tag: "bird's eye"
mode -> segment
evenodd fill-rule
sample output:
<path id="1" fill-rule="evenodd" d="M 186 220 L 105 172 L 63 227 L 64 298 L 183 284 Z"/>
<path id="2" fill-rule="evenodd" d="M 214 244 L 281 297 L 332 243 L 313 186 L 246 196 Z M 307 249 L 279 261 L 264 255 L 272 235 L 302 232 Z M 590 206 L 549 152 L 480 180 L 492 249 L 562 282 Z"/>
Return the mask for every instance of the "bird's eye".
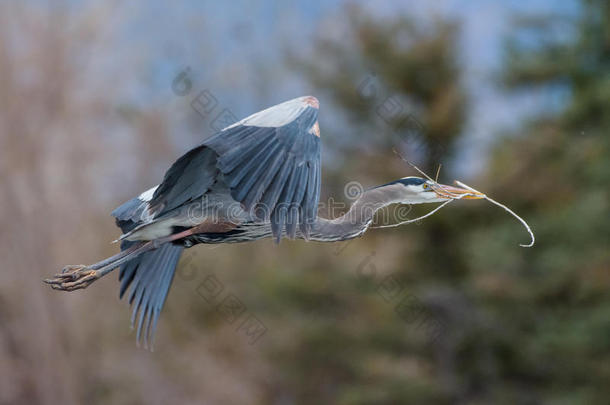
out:
<path id="1" fill-rule="evenodd" d="M 424 184 L 423 187 L 423 189 L 427 189 L 428 188 L 428 184 Z"/>

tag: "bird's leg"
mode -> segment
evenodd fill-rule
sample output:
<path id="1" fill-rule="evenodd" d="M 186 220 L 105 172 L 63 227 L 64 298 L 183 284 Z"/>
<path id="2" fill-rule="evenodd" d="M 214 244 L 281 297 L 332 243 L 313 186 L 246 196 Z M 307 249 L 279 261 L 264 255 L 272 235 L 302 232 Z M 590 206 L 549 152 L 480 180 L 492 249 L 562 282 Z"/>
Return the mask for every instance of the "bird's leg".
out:
<path id="1" fill-rule="evenodd" d="M 83 289 L 87 287 L 96 280 L 102 277 L 124 263 L 145 252 L 159 248 L 162 244 L 167 243 L 201 232 L 209 232 L 211 228 L 209 224 L 201 224 L 184 231 L 161 238 L 137 244 L 109 258 L 88 266 L 84 265 L 70 265 L 63 268 L 61 273 L 56 274 L 52 279 L 45 279 L 44 282 L 50 284 L 53 289 L 65 291 L 73 291 L 79 289 Z M 225 224 L 222 226 L 229 226 Z"/>
<path id="2" fill-rule="evenodd" d="M 71 291 L 88 287 L 92 283 L 122 264 L 145 252 L 156 248 L 157 246 L 152 242 L 144 242 L 133 246 L 109 258 L 88 266 L 84 265 L 70 265 L 63 268 L 61 273 L 56 274 L 53 278 L 43 280 L 48 284 L 50 284 L 53 289 L 67 291 Z"/>

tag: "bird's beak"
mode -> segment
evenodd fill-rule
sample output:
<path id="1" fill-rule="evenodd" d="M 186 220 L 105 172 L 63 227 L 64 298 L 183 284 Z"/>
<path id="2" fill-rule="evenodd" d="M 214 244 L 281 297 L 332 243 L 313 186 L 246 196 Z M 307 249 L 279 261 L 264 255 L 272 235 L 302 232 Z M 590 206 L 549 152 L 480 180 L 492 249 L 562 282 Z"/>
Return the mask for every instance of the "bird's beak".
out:
<path id="1" fill-rule="evenodd" d="M 484 198 L 484 194 L 474 191 L 462 188 L 446 185 L 441 184 L 437 184 L 431 187 L 439 198 L 450 199 L 454 198 L 473 199 L 480 199 Z"/>

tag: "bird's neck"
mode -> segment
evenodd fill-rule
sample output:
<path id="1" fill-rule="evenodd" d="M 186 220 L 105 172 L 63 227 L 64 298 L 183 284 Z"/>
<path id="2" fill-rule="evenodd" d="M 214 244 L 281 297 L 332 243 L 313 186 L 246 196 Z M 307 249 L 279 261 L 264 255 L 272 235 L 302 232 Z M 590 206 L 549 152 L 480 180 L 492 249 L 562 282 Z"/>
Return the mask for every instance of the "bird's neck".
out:
<path id="1" fill-rule="evenodd" d="M 318 241 L 338 241 L 351 239 L 362 235 L 368 228 L 372 222 L 375 212 L 388 205 L 401 202 L 401 195 L 396 185 L 389 185 L 376 188 L 365 191 L 361 195 L 352 205 L 347 213 L 340 217 L 333 219 L 326 219 L 318 217 L 317 221 L 312 230 L 310 239 Z"/>

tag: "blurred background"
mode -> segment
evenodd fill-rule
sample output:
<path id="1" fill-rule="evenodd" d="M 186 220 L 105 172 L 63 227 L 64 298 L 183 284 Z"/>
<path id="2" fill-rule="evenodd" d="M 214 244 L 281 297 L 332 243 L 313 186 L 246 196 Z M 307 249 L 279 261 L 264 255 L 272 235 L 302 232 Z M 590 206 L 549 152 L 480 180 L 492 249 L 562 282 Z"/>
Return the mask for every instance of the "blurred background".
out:
<path id="1" fill-rule="evenodd" d="M 3 1 L 0 10 L 0 403 L 180 404 L 607 404 L 610 397 L 610 136 L 610 6 L 604 0 L 572 1 L 311 1 L 299 3 L 245 0 L 232 2 Z M 458 202 L 418 224 L 369 232 L 358 240 L 337 244 L 261 241 L 244 245 L 196 246 L 184 254 L 159 323 L 154 353 L 136 347 L 127 303 L 118 299 L 117 273 L 73 294 L 53 291 L 40 281 L 68 264 L 91 263 L 117 252 L 111 242 L 119 233 L 109 213 L 122 202 L 157 184 L 173 160 L 229 122 L 290 98 L 310 94 L 320 98 L 323 147 L 323 200 L 350 204 L 343 187 L 352 180 L 368 187 L 416 173 L 393 154 L 393 147 L 433 174 L 442 163 L 439 181 L 463 180 L 513 208 L 530 223 L 538 239 L 534 249 L 519 248 L 528 236 L 514 219 L 484 201 Z M 228 296 L 242 304 L 239 315 L 223 312 L 219 305 Z M 211 279 L 221 292 L 213 298 L 208 292 Z"/>

